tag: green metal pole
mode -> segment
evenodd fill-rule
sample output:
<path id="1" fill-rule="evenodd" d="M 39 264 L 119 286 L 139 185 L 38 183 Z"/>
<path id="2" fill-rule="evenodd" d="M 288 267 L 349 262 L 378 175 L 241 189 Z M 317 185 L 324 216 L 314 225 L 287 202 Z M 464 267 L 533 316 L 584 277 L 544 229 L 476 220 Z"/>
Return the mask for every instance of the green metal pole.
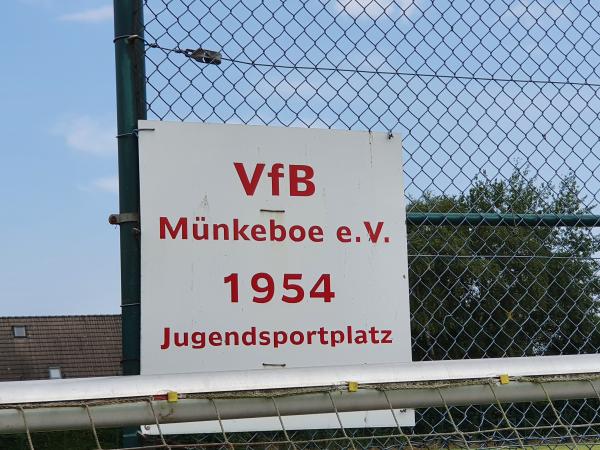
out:
<path id="1" fill-rule="evenodd" d="M 144 47 L 143 34 L 144 29 L 142 0 L 114 0 L 114 15 L 118 140 L 119 192 L 119 206 L 120 214 L 132 213 L 140 217 L 138 143 L 136 132 L 138 119 L 146 119 Z M 120 222 L 121 301 L 122 311 L 122 363 L 123 375 L 135 375 L 140 373 L 140 258 L 139 223 L 135 221 Z M 137 428 L 125 428 L 123 432 L 123 447 L 133 447 L 138 445 Z"/>
<path id="2" fill-rule="evenodd" d="M 555 227 L 559 226 L 580 227 L 600 227 L 600 216 L 591 214 L 511 214 L 505 213 L 501 214 L 493 213 L 421 213 L 409 212 L 407 215 L 407 224 L 412 225 L 453 225 L 457 226 L 464 225 L 478 226 L 476 225 L 499 226 L 540 226 Z"/>

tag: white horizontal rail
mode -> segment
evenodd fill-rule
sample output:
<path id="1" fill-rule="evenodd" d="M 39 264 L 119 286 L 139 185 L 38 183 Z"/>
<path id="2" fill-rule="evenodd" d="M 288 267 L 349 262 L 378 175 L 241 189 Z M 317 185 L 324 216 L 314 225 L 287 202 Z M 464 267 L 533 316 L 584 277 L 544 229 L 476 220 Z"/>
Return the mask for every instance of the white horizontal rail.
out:
<path id="1" fill-rule="evenodd" d="M 0 409 L 0 433 L 18 433 L 26 431 L 48 431 L 74 429 L 90 429 L 92 425 L 97 428 L 131 426 L 160 423 L 160 424 L 190 422 L 269 417 L 340 412 L 383 410 L 395 409 L 476 405 L 488 405 L 497 403 L 542 402 L 570 399 L 597 398 L 600 391 L 600 380 L 590 381 L 557 381 L 544 383 L 514 382 L 504 385 L 489 384 L 449 386 L 439 389 L 425 386 L 421 388 L 383 391 L 374 389 L 364 389 L 353 393 L 341 390 L 327 393 L 295 394 L 276 398 L 277 410 L 271 397 L 230 398 L 226 399 L 182 399 L 173 404 L 166 401 L 135 400 L 129 403 L 115 403 L 69 406 L 59 406 L 16 409 Z M 336 404 L 333 410 L 332 400 Z"/>
<path id="2" fill-rule="evenodd" d="M 279 369 L 152 376 L 139 376 L 0 383 L 0 433 L 90 428 L 95 427 L 116 427 L 148 424 L 237 419 L 324 413 L 333 412 L 333 401 L 338 412 L 452 406 L 591 398 L 600 400 L 600 355 L 571 356 L 428 362 L 319 368 Z M 152 397 L 172 390 L 180 394 L 201 394 L 172 403 Z M 331 387 L 346 387 L 350 380 L 362 385 L 358 392 L 351 392 L 347 389 L 330 390 Z M 486 383 L 502 374 L 507 374 L 514 380 L 506 384 Z M 401 389 L 397 383 L 418 382 L 423 384 Z M 535 378 L 558 376 L 542 384 Z M 314 388 L 314 392 L 303 393 L 302 388 Z M 434 381 L 450 382 L 444 388 Z M 76 403 L 56 405 L 48 402 L 70 402 Z M 287 395 L 271 397 L 271 391 Z M 481 380 L 462 384 L 460 380 Z M 202 398 L 202 394 L 213 394 L 212 398 Z M 252 391 L 252 395 L 244 395 L 244 391 Z M 253 391 L 264 391 L 259 396 Z M 10 405 L 23 405 L 22 409 Z"/>
<path id="3" fill-rule="evenodd" d="M 512 377 L 566 375 L 589 373 L 600 373 L 600 354 L 582 355 L 440 361 L 305 368 L 285 368 L 185 374 L 154 375 L 6 382 L 0 382 L 0 405 L 12 404 L 140 397 L 146 398 L 173 390 L 181 394 L 255 391 L 342 386 L 351 381 L 361 384 L 388 384 L 409 382 L 445 381 L 492 378 L 505 373 Z"/>

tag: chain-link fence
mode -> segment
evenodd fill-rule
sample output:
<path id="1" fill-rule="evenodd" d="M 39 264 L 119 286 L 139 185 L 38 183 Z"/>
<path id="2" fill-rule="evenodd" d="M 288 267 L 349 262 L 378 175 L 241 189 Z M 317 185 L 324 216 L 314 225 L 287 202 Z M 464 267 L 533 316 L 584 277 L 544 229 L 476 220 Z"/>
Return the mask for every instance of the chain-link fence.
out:
<path id="1" fill-rule="evenodd" d="M 366 0 L 259 2 L 191 0 L 145 0 L 146 40 L 163 48 L 147 48 L 147 107 L 150 118 L 393 131 L 402 135 L 405 155 L 405 182 L 409 212 L 575 214 L 593 213 L 600 194 L 599 170 L 600 5 L 587 1 L 482 1 Z M 591 228 L 454 224 L 436 226 L 425 223 L 409 229 L 414 360 L 595 352 L 600 348 L 598 313 L 598 242 Z M 203 65 L 180 51 L 199 47 L 222 51 L 221 65 Z"/>
<path id="2" fill-rule="evenodd" d="M 0 447 L 33 450 L 122 448 L 108 428 L 122 425 L 141 426 L 142 434 L 136 448 L 185 449 L 276 449 L 297 450 L 306 448 L 349 449 L 423 449 L 518 448 L 532 450 L 584 449 L 597 450 L 600 446 L 600 425 L 597 414 L 600 404 L 599 355 L 577 355 L 535 359 L 523 358 L 476 360 L 466 366 L 442 361 L 384 366 L 361 365 L 332 368 L 288 369 L 274 377 L 263 371 L 221 372 L 218 380 L 211 373 L 174 376 L 148 376 L 80 379 L 51 389 L 49 380 L 27 385 L 19 382 L 0 387 Z M 348 429 L 346 413 L 367 407 L 392 420 L 388 428 Z M 231 419 L 254 419 L 272 416 L 275 431 L 231 433 Z M 431 407 L 429 416 L 436 416 L 436 427 L 406 427 L 402 418 L 405 408 Z M 332 413 L 331 429 L 321 431 L 298 429 L 293 415 Z M 213 433 L 173 435 L 175 423 L 212 420 Z M 59 429 L 86 430 L 64 434 L 38 432 Z M 490 376 L 485 375 L 503 369 L 514 375 Z M 178 391 L 156 391 L 157 387 L 176 387 Z M 348 383 L 348 376 L 362 381 Z M 480 405 L 475 416 L 473 405 Z M 235 384 L 243 376 L 244 383 Z"/>
<path id="3" fill-rule="evenodd" d="M 388 131 L 401 135 L 404 147 L 405 186 L 409 216 L 409 244 L 413 353 L 414 360 L 590 353 L 600 351 L 598 239 L 593 227 L 535 225 L 518 214 L 571 216 L 573 225 L 584 225 L 582 215 L 595 213 L 600 194 L 600 16 L 600 3 L 587 0 L 386 0 L 276 1 L 144 0 L 148 116 L 155 119 Z M 417 417 L 422 430 L 441 428 L 447 417 L 431 409 Z M 222 52 L 221 64 L 205 64 L 190 56 L 198 47 Z M 475 425 L 485 420 L 486 410 L 467 410 L 459 420 Z M 577 416 L 585 405 L 564 403 L 560 414 Z M 543 420 L 546 413 L 535 409 L 523 412 L 524 420 Z M 468 221 L 470 213 L 495 213 L 493 220 Z M 452 213 L 453 219 L 434 224 L 433 213 Z"/>

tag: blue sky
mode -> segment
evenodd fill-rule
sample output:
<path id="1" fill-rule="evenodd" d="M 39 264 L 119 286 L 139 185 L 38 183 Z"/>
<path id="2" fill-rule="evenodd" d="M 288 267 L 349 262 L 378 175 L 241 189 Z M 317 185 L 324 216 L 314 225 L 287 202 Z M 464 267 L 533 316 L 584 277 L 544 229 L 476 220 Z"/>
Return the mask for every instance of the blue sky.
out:
<path id="1" fill-rule="evenodd" d="M 415 199 L 425 191 L 450 194 L 462 193 L 477 176 L 505 179 L 517 168 L 527 168 L 538 181 L 560 186 L 560 179 L 574 171 L 588 206 L 600 203 L 600 148 L 599 87 L 440 78 L 424 76 L 373 74 L 248 66 L 225 60 L 218 67 L 199 64 L 178 54 L 150 48 L 147 53 L 149 116 L 168 120 L 205 121 L 392 131 L 403 138 L 406 193 Z M 169 0 L 148 0 L 146 38 L 167 47 L 220 49 L 225 57 L 268 64 L 334 67 L 453 76 L 599 83 L 600 71 L 600 3 L 586 0 L 342 0 L 233 0 Z"/>
<path id="2" fill-rule="evenodd" d="M 2 203 L 0 245 L 0 315 L 115 313 L 120 311 L 118 230 L 107 223 L 107 215 L 118 210 L 117 181 L 114 69 L 112 2 L 88 0 L 11 0 L 4 3 L 0 24 L 0 43 L 2 58 L 0 77 L 0 133 L 2 137 L 0 156 L 0 198 Z"/>
<path id="3" fill-rule="evenodd" d="M 105 0 L 12 0 L 5 2 L 0 22 L 0 46 L 3 59 L 0 74 L 0 130 L 3 144 L 0 153 L 0 198 L 2 202 L 0 245 L 0 315 L 115 313 L 120 311 L 118 229 L 107 224 L 107 215 L 118 210 L 112 2 Z M 224 61 L 220 66 L 204 66 L 177 54 L 148 49 L 150 118 L 359 129 L 391 130 L 403 136 L 407 193 L 416 198 L 425 190 L 455 194 L 465 190 L 475 177 L 505 178 L 521 165 L 556 187 L 563 176 L 574 170 L 587 205 L 600 204 L 599 88 L 592 87 L 473 81 L 256 68 Z M 597 4 L 583 0 L 494 0 L 475 2 L 463 0 L 378 0 L 378 6 L 370 0 L 286 0 L 284 8 L 279 0 L 219 2 L 215 0 L 172 0 L 166 10 L 162 0 L 147 0 L 147 38 L 169 48 L 210 48 L 232 58 L 289 64 L 354 67 L 371 70 L 399 70 L 411 72 L 598 82 L 600 75 L 600 16 Z"/>

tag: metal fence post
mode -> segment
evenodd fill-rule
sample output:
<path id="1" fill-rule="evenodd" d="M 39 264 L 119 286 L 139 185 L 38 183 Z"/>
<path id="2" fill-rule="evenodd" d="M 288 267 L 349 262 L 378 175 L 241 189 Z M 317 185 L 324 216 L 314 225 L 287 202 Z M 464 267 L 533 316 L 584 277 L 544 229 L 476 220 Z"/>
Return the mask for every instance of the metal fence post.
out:
<path id="1" fill-rule="evenodd" d="M 115 57 L 116 71 L 118 137 L 119 191 L 119 210 L 121 214 L 128 213 L 139 214 L 139 175 L 138 144 L 136 130 L 138 120 L 146 117 L 144 50 L 143 32 L 144 28 L 142 0 L 114 0 Z M 123 375 L 134 375 L 140 373 L 140 247 L 138 222 L 127 221 L 120 224 L 121 299 L 122 313 L 122 363 Z M 137 445 L 137 429 L 124 429 L 123 446 L 128 447 Z"/>

